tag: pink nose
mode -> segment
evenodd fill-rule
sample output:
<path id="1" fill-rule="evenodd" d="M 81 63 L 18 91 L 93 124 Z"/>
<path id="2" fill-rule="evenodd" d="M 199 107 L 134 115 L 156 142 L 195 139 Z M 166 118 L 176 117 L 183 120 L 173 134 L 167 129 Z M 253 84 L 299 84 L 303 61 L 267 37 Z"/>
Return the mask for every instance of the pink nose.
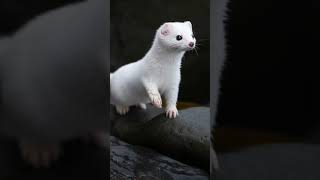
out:
<path id="1" fill-rule="evenodd" d="M 189 45 L 190 47 L 194 47 L 194 43 L 192 42 L 190 42 Z"/>

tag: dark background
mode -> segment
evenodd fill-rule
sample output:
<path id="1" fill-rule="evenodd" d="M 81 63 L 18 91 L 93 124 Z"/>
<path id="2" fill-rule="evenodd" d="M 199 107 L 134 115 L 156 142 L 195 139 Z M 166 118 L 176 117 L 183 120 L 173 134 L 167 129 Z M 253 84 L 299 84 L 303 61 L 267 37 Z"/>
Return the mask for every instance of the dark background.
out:
<path id="1" fill-rule="evenodd" d="M 260 1 L 250 0 L 232 0 L 228 6 L 229 10 L 227 14 L 228 20 L 226 21 L 227 53 L 227 57 L 221 83 L 221 90 L 219 103 L 217 120 L 220 126 L 230 126 L 253 127 L 275 131 L 279 131 L 297 134 L 303 134 L 316 127 L 318 120 L 315 115 L 318 102 L 316 99 L 316 86 L 319 82 L 318 78 L 316 74 L 319 57 L 319 19 L 320 3 L 314 0 L 312 1 L 264 0 Z"/>
<path id="2" fill-rule="evenodd" d="M 0 37 L 2 36 L 11 35 L 24 25 L 26 23 L 33 18 L 47 11 L 69 4 L 84 1 L 82 0 L 62 0 L 48 1 L 32 0 L 28 1 L 14 0 L 1 0 L 0 3 Z"/>
<path id="3" fill-rule="evenodd" d="M 320 178 L 318 170 L 319 164 L 319 155 L 320 129 L 318 111 L 319 98 L 318 94 L 319 90 L 318 83 L 319 37 L 320 2 L 315 0 L 296 1 L 284 0 L 231 0 L 228 7 L 226 26 L 227 50 L 227 56 L 221 82 L 221 89 L 217 114 L 218 125 L 214 132 L 214 147 L 217 152 L 220 168 L 214 175 L 220 180 L 235 179 L 258 180 L 286 180 L 305 179 L 316 180 Z M 220 3 L 226 0 L 213 0 Z"/>
<path id="4" fill-rule="evenodd" d="M 192 0 L 188 1 L 180 0 L 142 0 L 138 1 L 124 0 L 119 1 L 113 0 L 111 3 L 111 54 L 110 71 L 112 72 L 121 66 L 130 62 L 136 61 L 142 58 L 151 46 L 157 29 L 165 22 L 174 21 L 191 21 L 193 26 L 193 30 L 199 46 L 198 55 L 194 52 L 186 52 L 185 58 L 182 62 L 182 77 L 179 95 L 179 101 L 190 101 L 205 104 L 209 104 L 209 100 L 210 92 L 209 88 L 210 58 L 210 45 L 209 41 L 210 35 L 210 0 Z"/>

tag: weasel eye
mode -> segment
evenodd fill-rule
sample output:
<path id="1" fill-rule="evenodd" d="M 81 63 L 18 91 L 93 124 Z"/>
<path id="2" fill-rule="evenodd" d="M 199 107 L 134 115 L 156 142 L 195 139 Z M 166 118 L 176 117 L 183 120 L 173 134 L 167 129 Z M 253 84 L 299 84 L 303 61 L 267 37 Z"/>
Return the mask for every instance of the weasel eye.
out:
<path id="1" fill-rule="evenodd" d="M 176 38 L 178 41 L 182 40 L 182 36 L 181 35 L 177 35 Z"/>
<path id="2" fill-rule="evenodd" d="M 193 40 L 195 37 L 193 33 L 192 36 Z"/>

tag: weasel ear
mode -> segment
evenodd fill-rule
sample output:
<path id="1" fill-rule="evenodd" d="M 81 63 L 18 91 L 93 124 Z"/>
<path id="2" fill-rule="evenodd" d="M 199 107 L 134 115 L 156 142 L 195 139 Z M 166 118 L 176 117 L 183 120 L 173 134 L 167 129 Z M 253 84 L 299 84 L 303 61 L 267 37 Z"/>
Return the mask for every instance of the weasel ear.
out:
<path id="1" fill-rule="evenodd" d="M 161 33 L 163 36 L 167 36 L 170 32 L 170 24 L 168 23 L 167 23 L 163 24 L 163 26 L 161 28 Z"/>
<path id="2" fill-rule="evenodd" d="M 185 21 L 184 23 L 187 24 L 192 30 L 192 25 L 190 21 Z"/>

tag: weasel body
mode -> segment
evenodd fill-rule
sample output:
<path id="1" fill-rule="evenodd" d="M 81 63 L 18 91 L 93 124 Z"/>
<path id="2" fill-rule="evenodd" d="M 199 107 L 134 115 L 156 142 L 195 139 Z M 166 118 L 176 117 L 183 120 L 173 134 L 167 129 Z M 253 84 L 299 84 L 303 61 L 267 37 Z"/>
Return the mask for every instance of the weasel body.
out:
<path id="1" fill-rule="evenodd" d="M 185 52 L 195 48 L 196 40 L 193 34 L 191 21 L 186 21 L 184 22 L 167 22 L 160 26 L 156 33 L 152 46 L 143 58 L 138 61 L 125 65 L 121 67 L 113 73 L 110 74 L 110 96 L 111 104 L 115 105 L 117 113 L 124 115 L 129 111 L 129 107 L 135 105 L 139 105 L 143 108 L 146 108 L 146 103 L 151 103 L 160 109 L 162 106 L 162 101 L 161 96 L 163 96 L 166 101 L 166 115 L 170 118 L 175 118 L 178 114 L 176 106 L 178 95 L 180 81 L 181 77 L 180 73 L 181 61 Z"/>

